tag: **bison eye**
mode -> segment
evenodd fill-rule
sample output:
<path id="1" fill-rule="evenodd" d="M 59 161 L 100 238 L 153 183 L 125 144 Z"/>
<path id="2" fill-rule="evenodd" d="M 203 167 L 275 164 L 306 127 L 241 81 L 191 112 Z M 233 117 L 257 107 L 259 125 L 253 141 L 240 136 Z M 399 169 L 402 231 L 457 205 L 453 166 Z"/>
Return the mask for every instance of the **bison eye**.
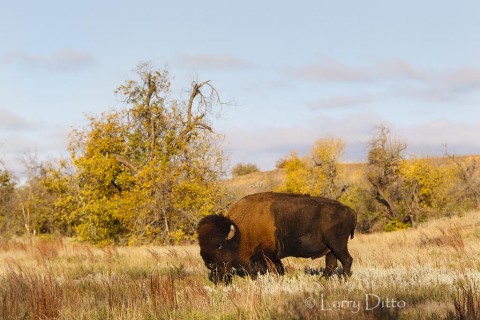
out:
<path id="1" fill-rule="evenodd" d="M 217 250 L 221 250 L 225 247 L 222 246 L 224 245 L 220 243 L 221 244 L 218 244 L 217 248 L 219 249 Z"/>

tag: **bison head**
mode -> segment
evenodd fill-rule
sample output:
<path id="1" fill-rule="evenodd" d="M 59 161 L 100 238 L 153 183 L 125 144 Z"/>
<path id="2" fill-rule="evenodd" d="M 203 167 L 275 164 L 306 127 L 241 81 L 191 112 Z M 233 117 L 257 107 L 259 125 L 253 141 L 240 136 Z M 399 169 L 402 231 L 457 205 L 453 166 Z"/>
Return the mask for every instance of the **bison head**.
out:
<path id="1" fill-rule="evenodd" d="M 238 258 L 238 251 L 240 240 L 240 235 L 236 226 L 231 220 L 224 216 L 218 215 L 211 215 L 205 217 L 198 223 L 197 230 L 200 247 L 200 253 L 206 266 L 210 271 L 209 279 L 215 283 L 221 282 L 230 283 L 236 267 L 239 267 Z"/>

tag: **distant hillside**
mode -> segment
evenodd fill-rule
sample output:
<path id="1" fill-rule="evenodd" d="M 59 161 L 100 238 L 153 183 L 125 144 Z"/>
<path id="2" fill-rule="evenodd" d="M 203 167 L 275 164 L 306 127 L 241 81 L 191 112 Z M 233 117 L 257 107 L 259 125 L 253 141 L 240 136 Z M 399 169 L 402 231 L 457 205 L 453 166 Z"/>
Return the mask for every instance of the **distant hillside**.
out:
<path id="1" fill-rule="evenodd" d="M 253 193 L 279 190 L 277 189 L 285 182 L 286 174 L 282 168 L 269 171 L 260 171 L 234 177 L 224 181 L 227 188 L 236 200 Z M 348 162 L 339 164 L 339 179 L 344 183 L 351 186 L 361 180 L 364 175 L 367 166 L 367 162 Z M 441 164 L 449 164 L 454 167 L 463 166 L 467 161 L 471 161 L 470 169 L 466 167 L 462 169 L 477 171 L 476 164 L 480 162 L 480 155 L 455 155 L 453 158 L 449 157 L 438 157 L 410 158 L 418 160 L 428 158 L 432 163 Z"/>
<path id="2" fill-rule="evenodd" d="M 246 195 L 259 192 L 274 191 L 278 187 L 285 182 L 286 175 L 283 169 L 277 169 L 269 171 L 261 171 L 235 177 L 225 181 L 226 186 L 229 191 L 234 194 L 235 198 L 239 199 Z M 362 163 L 342 163 L 341 165 L 344 175 L 351 177 L 363 171 L 366 164 Z"/>
<path id="3" fill-rule="evenodd" d="M 285 183 L 286 175 L 283 169 L 277 169 L 269 171 L 261 171 L 235 177 L 234 177 L 224 181 L 228 190 L 234 194 L 236 199 L 239 199 L 249 194 L 260 192 L 273 191 L 283 183 Z M 343 179 L 347 182 L 357 179 L 365 170 L 367 165 L 366 162 L 350 162 L 346 163 L 340 163 Z M 459 156 L 454 156 L 454 160 L 461 163 L 469 159 L 474 159 L 477 163 L 480 162 L 480 155 L 461 155 Z M 449 163 L 454 165 L 452 159 L 447 157 L 426 157 L 430 160 L 439 164 Z"/>
<path id="4" fill-rule="evenodd" d="M 281 184 L 285 181 L 285 173 L 283 169 L 276 169 L 276 170 L 260 172 L 255 172 L 240 176 L 239 176 L 226 180 L 225 183 L 229 191 L 234 194 L 236 199 L 239 199 L 246 195 L 259 192 L 271 191 Z"/>

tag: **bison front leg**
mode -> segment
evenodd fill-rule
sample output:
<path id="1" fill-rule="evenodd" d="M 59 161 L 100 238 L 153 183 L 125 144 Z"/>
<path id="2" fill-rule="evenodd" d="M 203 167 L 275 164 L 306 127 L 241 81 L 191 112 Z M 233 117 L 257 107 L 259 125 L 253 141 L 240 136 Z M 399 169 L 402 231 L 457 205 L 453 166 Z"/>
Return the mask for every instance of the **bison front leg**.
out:
<path id="1" fill-rule="evenodd" d="M 326 264 L 325 269 L 323 273 L 322 277 L 328 278 L 328 277 L 332 276 L 332 275 L 337 267 L 338 266 L 336 257 L 332 251 L 331 251 L 326 255 L 325 260 Z"/>
<path id="2" fill-rule="evenodd" d="M 267 266 L 266 261 L 262 260 L 251 260 L 249 264 L 247 269 L 247 273 L 249 274 L 252 279 L 256 279 L 258 275 L 262 275 L 266 273 L 267 269 Z"/>
<path id="3" fill-rule="evenodd" d="M 277 273 L 279 275 L 283 276 L 285 274 L 285 270 L 283 265 L 281 261 L 282 260 L 275 260 L 274 262 Z"/>
<path id="4" fill-rule="evenodd" d="M 227 285 L 231 284 L 233 276 L 231 272 L 223 274 L 221 274 L 216 270 L 212 270 L 208 277 L 208 279 L 216 285 L 223 282 L 226 286 Z"/>
<path id="5" fill-rule="evenodd" d="M 284 275 L 285 271 L 284 267 L 280 259 L 274 260 L 264 255 L 261 257 L 256 257 L 250 261 L 248 269 L 251 277 L 255 279 L 258 274 L 264 275 L 268 272 L 280 275 Z"/>

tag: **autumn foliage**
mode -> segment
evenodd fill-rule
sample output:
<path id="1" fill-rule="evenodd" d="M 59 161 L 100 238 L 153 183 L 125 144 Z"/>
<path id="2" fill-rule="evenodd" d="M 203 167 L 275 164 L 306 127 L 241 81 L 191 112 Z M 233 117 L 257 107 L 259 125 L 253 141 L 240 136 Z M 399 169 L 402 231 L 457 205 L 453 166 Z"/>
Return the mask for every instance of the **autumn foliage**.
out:
<path id="1" fill-rule="evenodd" d="M 69 137 L 69 159 L 41 163 L 32 156 L 24 160 L 27 176 L 25 181 L 20 182 L 0 162 L 0 237 L 8 238 L 12 236 L 26 234 L 40 234 L 70 236 L 96 244 L 139 244 L 144 243 L 173 244 L 194 239 L 196 222 L 204 215 L 223 212 L 234 199 L 246 195 L 230 191 L 225 180 L 226 159 L 221 146 L 222 137 L 215 133 L 211 122 L 222 107 L 218 93 L 209 81 L 192 83 L 185 99 L 173 99 L 168 71 L 155 69 L 150 64 L 140 64 L 136 70 L 136 80 L 128 80 L 115 91 L 123 105 L 100 115 L 88 116 L 87 125 L 73 129 Z M 447 153 L 442 158 L 421 158 L 405 155 L 406 143 L 393 138 L 387 127 L 380 127 L 367 145 L 368 153 L 365 163 L 342 163 L 345 141 L 332 137 L 318 139 L 307 155 L 300 156 L 294 151 L 277 162 L 277 166 L 286 176 L 261 185 L 269 190 L 317 195 L 340 200 L 357 211 L 359 232 L 386 230 L 390 231 L 409 227 L 433 217 L 454 215 L 480 207 L 480 182 L 476 157 L 457 157 Z M 236 178 L 259 170 L 255 164 L 239 164 L 231 171 Z"/>
<path id="2" fill-rule="evenodd" d="M 369 144 L 367 163 L 347 164 L 340 161 L 345 144 L 340 139 L 332 138 L 318 139 L 308 155 L 300 158 L 295 151 L 281 161 L 286 174 L 285 182 L 277 187 L 277 191 L 294 192 L 323 196 L 337 199 L 349 205 L 358 212 L 358 228 L 364 232 L 376 230 L 392 231 L 409 227 L 430 218 L 455 215 L 478 207 L 477 194 L 480 189 L 480 178 L 476 168 L 476 157 L 456 158 L 448 155 L 438 158 L 418 158 L 414 156 L 406 157 L 404 153 L 407 147 L 406 143 L 392 137 L 387 127 L 380 126 Z"/>
<path id="3" fill-rule="evenodd" d="M 134 244 L 145 242 L 168 244 L 187 239 L 193 236 L 197 220 L 203 215 L 219 212 L 223 206 L 224 188 L 219 182 L 224 170 L 224 158 L 220 145 L 221 137 L 214 133 L 210 125 L 210 119 L 221 105 L 214 87 L 208 82 L 192 84 L 189 96 L 184 102 L 170 98 L 170 85 L 168 71 L 154 70 L 149 64 L 142 64 L 135 70 L 139 79 L 128 81 L 116 90 L 125 107 L 88 118 L 88 125 L 71 131 L 69 147 L 71 158 L 56 165 L 47 164 L 19 190 L 25 194 L 20 202 L 21 212 L 32 212 L 35 218 L 29 217 L 22 213 L 26 230 L 16 231 L 55 233 L 74 235 L 91 242 L 103 244 L 112 243 Z M 5 192 L 11 192 L 9 185 L 5 181 Z"/>

